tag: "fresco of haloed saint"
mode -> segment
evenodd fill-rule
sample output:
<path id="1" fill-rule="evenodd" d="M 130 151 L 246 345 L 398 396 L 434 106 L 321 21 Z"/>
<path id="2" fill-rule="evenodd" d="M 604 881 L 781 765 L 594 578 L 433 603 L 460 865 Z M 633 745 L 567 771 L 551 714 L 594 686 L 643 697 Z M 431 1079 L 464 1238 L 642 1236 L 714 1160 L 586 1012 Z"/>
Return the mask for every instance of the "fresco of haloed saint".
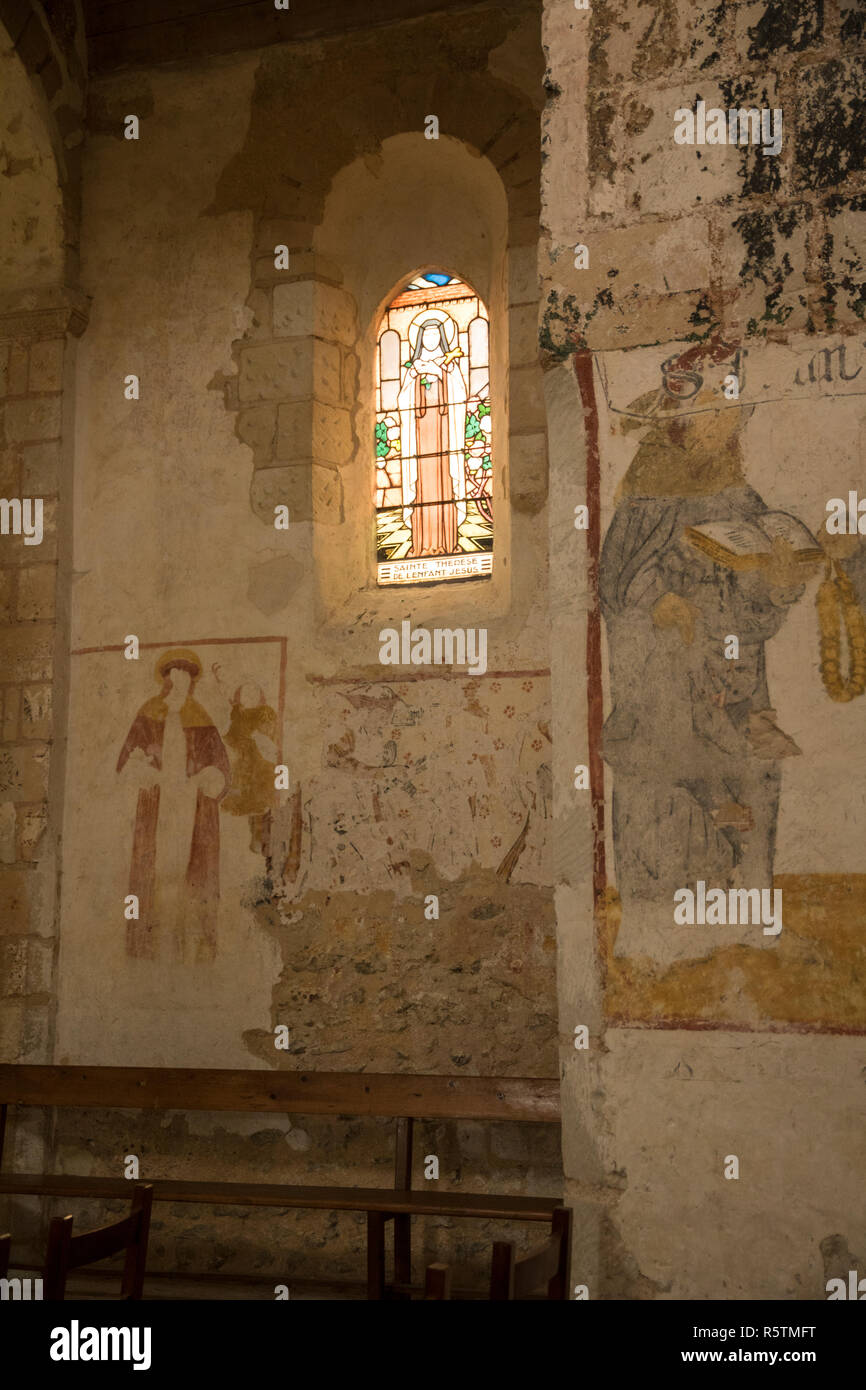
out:
<path id="1" fill-rule="evenodd" d="M 661 964 L 701 952 L 718 943 L 696 939 L 694 928 L 673 926 L 674 891 L 703 882 L 717 888 L 771 888 L 783 762 L 801 752 L 795 741 L 779 724 L 767 678 L 766 643 L 781 630 L 823 555 L 816 539 L 793 513 L 778 511 L 749 484 L 744 470 L 741 435 L 748 409 L 718 408 L 718 396 L 706 389 L 689 401 L 688 415 L 666 389 L 653 397 L 634 402 L 646 433 L 619 488 L 600 558 L 599 592 L 608 637 L 610 712 L 603 729 L 603 753 L 613 779 L 613 842 L 622 915 L 614 955 L 647 955 Z M 724 942 L 761 943 L 760 924 L 725 927 Z M 739 658 L 726 658 L 726 640 L 737 636 Z"/>
<path id="2" fill-rule="evenodd" d="M 160 691 L 140 706 L 118 757 L 117 772 L 137 780 L 138 794 L 128 891 L 139 899 L 139 918 L 127 922 L 127 948 L 130 955 L 156 959 L 165 940 L 173 957 L 181 961 L 209 961 L 216 955 L 216 916 L 219 893 L 220 804 L 229 790 L 231 773 L 227 749 L 212 719 L 193 694 L 203 668 L 197 653 L 181 648 L 163 652 L 154 668 Z"/>

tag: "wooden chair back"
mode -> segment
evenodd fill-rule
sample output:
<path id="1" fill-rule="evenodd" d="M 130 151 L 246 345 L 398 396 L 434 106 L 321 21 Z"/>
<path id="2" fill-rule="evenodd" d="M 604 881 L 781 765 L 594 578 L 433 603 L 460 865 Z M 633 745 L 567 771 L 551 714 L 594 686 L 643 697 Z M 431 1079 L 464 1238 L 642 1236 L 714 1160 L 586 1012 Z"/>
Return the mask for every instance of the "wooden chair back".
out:
<path id="1" fill-rule="evenodd" d="M 451 1272 L 449 1266 L 439 1263 L 433 1263 L 426 1268 L 425 1289 L 425 1300 L 449 1300 L 451 1296 Z"/>
<path id="2" fill-rule="evenodd" d="M 80 1235 L 73 1235 L 73 1216 L 55 1218 L 50 1223 L 44 1275 L 44 1299 L 54 1301 L 64 1300 L 68 1271 L 89 1265 L 123 1251 L 126 1255 L 121 1284 L 120 1300 L 140 1300 L 142 1295 L 153 1194 L 153 1187 L 148 1184 L 135 1184 L 130 1214 L 119 1221 Z"/>
<path id="3" fill-rule="evenodd" d="M 514 1245 L 508 1242 L 494 1243 L 490 1291 L 490 1301 L 518 1300 L 525 1299 L 545 1286 L 548 1300 L 568 1300 L 572 1212 L 570 1208 L 561 1207 L 554 1210 L 550 1237 L 542 1247 L 520 1258 L 516 1258 Z"/>

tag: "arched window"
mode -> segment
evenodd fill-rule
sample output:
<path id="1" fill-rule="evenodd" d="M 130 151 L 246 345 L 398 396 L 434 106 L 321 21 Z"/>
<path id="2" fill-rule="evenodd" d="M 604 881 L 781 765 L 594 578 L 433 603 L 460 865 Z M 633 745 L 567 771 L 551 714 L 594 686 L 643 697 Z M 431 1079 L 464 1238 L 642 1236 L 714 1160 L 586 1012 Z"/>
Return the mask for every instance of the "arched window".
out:
<path id="1" fill-rule="evenodd" d="M 493 570 L 493 458 L 489 371 L 489 324 L 486 306 L 467 283 L 446 273 L 429 272 L 416 277 L 397 294 L 384 311 L 378 334 L 375 447 L 378 584 L 418 583 L 489 576 Z"/>

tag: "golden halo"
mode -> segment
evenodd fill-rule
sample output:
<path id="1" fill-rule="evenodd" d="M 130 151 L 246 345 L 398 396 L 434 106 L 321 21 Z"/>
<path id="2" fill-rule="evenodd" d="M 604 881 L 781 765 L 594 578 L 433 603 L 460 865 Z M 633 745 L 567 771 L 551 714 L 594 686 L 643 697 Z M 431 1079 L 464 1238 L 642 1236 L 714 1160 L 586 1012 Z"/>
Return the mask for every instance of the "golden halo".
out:
<path id="1" fill-rule="evenodd" d="M 414 353 L 419 332 L 422 324 L 430 320 L 434 320 L 444 325 L 449 350 L 454 347 L 457 334 L 457 324 L 453 317 L 445 311 L 431 308 L 423 311 L 412 320 L 408 329 L 408 338 L 411 352 Z"/>
<path id="2" fill-rule="evenodd" d="M 180 665 L 188 669 L 192 667 L 191 674 L 195 680 L 202 674 L 202 664 L 196 653 L 190 649 L 178 648 L 163 653 L 158 660 L 155 667 L 155 673 L 160 679 L 164 678 L 171 667 Z"/>

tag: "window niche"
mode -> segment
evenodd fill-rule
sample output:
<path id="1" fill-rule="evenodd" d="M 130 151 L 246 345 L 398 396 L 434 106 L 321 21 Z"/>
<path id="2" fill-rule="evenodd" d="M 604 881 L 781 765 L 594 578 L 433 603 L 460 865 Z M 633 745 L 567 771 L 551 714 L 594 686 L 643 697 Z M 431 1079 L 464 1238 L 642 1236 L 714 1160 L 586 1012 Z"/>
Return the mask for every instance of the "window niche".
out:
<path id="1" fill-rule="evenodd" d="M 421 134 L 405 133 L 385 139 L 376 158 L 355 160 L 333 178 L 315 241 L 316 257 L 339 270 L 339 290 L 354 304 L 357 336 L 351 347 L 357 366 L 351 403 L 352 455 L 339 469 L 339 497 L 326 497 L 314 513 L 313 540 L 317 585 L 325 623 L 338 629 L 354 622 L 362 595 L 366 621 L 391 618 L 408 604 L 419 619 L 436 612 L 446 595 L 449 617 L 506 614 L 510 603 L 508 484 L 508 205 L 503 181 L 491 163 L 454 137 L 428 143 Z M 427 419 L 420 449 L 430 467 L 418 469 L 418 391 L 435 396 L 438 421 Z M 435 321 L 425 348 L 418 315 Z M 431 363 L 429 370 L 411 375 L 409 365 L 416 361 Z M 438 395 L 442 371 L 447 377 L 444 402 Z"/>

